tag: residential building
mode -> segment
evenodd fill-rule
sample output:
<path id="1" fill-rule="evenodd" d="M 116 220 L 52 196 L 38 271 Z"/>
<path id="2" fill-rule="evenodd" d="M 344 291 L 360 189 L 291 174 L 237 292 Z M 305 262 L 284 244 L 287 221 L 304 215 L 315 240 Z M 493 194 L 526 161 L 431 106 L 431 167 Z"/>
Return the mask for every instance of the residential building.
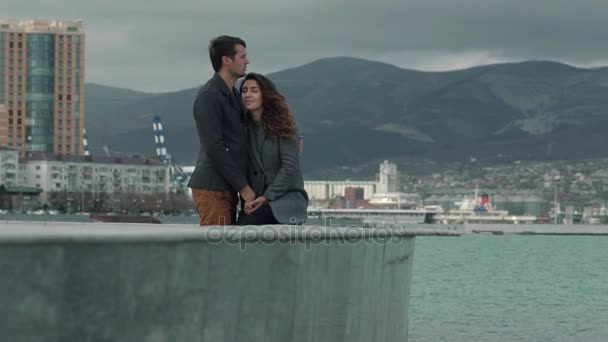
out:
<path id="1" fill-rule="evenodd" d="M 0 131 L 0 145 L 6 145 L 21 151 L 22 156 L 32 153 L 47 153 L 80 155 L 84 153 L 82 133 L 85 125 L 84 81 L 85 67 L 85 37 L 82 21 L 36 20 L 26 20 L 0 19 L 0 103 L 6 107 L 4 113 L 0 112 L 0 121 L 7 132 Z"/>
<path id="2" fill-rule="evenodd" d="M 23 185 L 42 189 L 44 193 L 55 192 L 86 192 L 114 194 L 119 193 L 134 193 L 143 194 L 168 193 L 170 188 L 168 165 L 157 159 L 149 159 L 138 157 L 100 157 L 42 154 L 34 154 L 22 159 L 23 171 Z"/>
<path id="3" fill-rule="evenodd" d="M 18 161 L 19 153 L 18 151 L 0 145 L 0 186 L 11 187 L 15 187 L 19 185 L 19 165 Z"/>
<path id="4" fill-rule="evenodd" d="M 0 146 L 6 146 L 8 143 L 8 111 L 6 107 L 1 103 L 0 104 Z"/>

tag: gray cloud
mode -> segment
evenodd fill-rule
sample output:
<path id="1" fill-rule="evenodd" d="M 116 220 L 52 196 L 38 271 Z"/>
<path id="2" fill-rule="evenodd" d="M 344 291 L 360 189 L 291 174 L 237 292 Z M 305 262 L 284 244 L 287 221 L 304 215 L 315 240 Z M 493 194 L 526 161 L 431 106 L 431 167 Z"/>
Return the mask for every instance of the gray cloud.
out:
<path id="1" fill-rule="evenodd" d="M 107 1 L 90 3 L 75 0 L 31 1 L 8 0 L 3 3 L 2 17 L 60 19 L 84 19 L 87 32 L 87 81 L 153 91 L 181 89 L 199 84 L 211 75 L 206 48 L 209 39 L 220 34 L 231 34 L 243 37 L 249 43 L 248 52 L 251 58 L 250 71 L 269 72 L 295 66 L 328 56 L 350 56 L 380 60 L 406 68 L 429 70 L 446 70 L 490 63 L 531 59 L 550 59 L 581 66 L 595 66 L 608 64 L 608 47 L 603 40 L 608 34 L 605 16 L 608 11 L 608 1 L 600 0 L 567 1 L 563 0 L 325 0 L 296 1 L 292 0 L 225 1 L 221 2 L 182 0 L 169 2 L 156 0 Z"/>

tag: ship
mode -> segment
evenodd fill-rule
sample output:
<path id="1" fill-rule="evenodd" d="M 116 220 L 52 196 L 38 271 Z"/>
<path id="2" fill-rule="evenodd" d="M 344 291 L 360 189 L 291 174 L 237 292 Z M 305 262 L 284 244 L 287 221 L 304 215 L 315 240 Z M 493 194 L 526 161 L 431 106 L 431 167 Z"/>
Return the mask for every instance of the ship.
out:
<path id="1" fill-rule="evenodd" d="M 459 209 L 450 210 L 446 212 L 438 214 L 434 216 L 434 223 L 449 224 L 480 223 L 508 223 L 515 224 L 526 223 L 528 224 L 537 222 L 538 218 L 532 215 L 512 215 L 506 210 L 498 210 L 493 207 L 488 194 L 480 194 L 476 187 L 473 198 L 465 197 L 460 201 L 454 202 Z"/>
<path id="2" fill-rule="evenodd" d="M 419 224 L 454 224 L 477 223 L 494 223 L 527 224 L 539 222 L 535 215 L 512 215 L 506 210 L 498 210 L 493 207 L 488 194 L 479 194 L 477 187 L 472 198 L 466 196 L 460 201 L 454 203 L 459 208 L 447 211 L 440 206 L 435 205 L 427 206 L 420 206 L 408 209 L 366 208 L 337 209 L 308 207 L 308 215 L 310 219 L 323 221 L 334 220 L 351 220 L 367 226 L 388 225 Z"/>

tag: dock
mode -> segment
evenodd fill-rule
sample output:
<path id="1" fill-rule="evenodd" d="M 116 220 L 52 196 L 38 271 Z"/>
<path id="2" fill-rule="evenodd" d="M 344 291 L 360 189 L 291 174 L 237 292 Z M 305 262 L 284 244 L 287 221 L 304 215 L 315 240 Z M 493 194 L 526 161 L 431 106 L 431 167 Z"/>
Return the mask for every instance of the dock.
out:
<path id="1" fill-rule="evenodd" d="M 494 234 L 498 235 L 507 234 L 547 235 L 608 235 L 608 225 L 574 224 L 470 224 L 468 223 L 463 225 L 463 234 Z"/>

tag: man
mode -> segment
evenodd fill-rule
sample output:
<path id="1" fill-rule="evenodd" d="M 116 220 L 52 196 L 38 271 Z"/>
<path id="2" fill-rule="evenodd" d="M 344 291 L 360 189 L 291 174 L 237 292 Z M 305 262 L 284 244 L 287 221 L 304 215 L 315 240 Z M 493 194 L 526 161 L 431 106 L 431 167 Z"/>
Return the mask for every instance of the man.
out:
<path id="1" fill-rule="evenodd" d="M 245 42 L 238 37 L 221 36 L 210 41 L 209 54 L 215 74 L 199 91 L 194 103 L 193 112 L 199 137 L 200 149 L 197 164 L 188 185 L 192 190 L 194 203 L 200 217 L 200 225 L 230 225 L 236 223 L 236 208 L 238 201 L 237 191 L 245 202 L 254 201 L 255 194 L 248 184 L 246 176 L 248 155 L 247 148 L 247 112 L 235 87 L 236 80 L 246 75 L 246 68 L 249 63 L 247 58 Z"/>

